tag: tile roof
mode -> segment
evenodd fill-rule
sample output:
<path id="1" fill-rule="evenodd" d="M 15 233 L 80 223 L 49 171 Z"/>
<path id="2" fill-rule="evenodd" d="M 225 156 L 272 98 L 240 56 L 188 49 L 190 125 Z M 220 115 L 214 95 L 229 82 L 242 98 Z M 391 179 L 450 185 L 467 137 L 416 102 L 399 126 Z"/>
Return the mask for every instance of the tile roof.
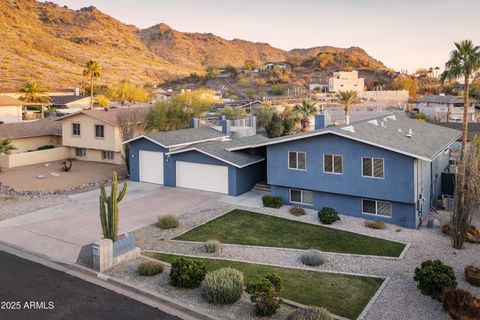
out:
<path id="1" fill-rule="evenodd" d="M 68 96 L 50 96 L 52 103 L 50 104 L 55 105 L 65 105 L 70 103 L 88 98 L 90 97 L 86 96 L 70 96 L 66 95 Z"/>
<path id="2" fill-rule="evenodd" d="M 215 129 L 208 127 L 200 127 L 194 128 L 183 129 L 171 131 L 165 131 L 151 134 L 147 134 L 136 138 L 131 140 L 132 141 L 138 138 L 145 137 L 158 143 L 165 147 L 169 147 L 199 142 L 207 140 L 220 139 L 228 136 L 227 135 Z"/>
<path id="3" fill-rule="evenodd" d="M 394 114 L 368 120 L 352 123 L 348 126 L 330 126 L 323 129 L 310 131 L 308 132 L 274 138 L 264 143 L 250 145 L 247 147 L 256 147 L 306 138 L 324 134 L 333 134 L 400 153 L 410 156 L 430 161 L 447 146 L 457 140 L 461 133 L 460 131 L 443 127 L 417 120 L 411 119 L 402 114 Z M 233 147 L 228 150 L 240 150 L 244 147 Z M 409 137 L 407 136 L 410 130 L 414 133 Z"/>
<path id="4" fill-rule="evenodd" d="M 256 155 L 253 155 L 243 151 L 228 151 L 229 148 L 241 146 L 246 146 L 267 141 L 270 139 L 260 135 L 254 135 L 238 139 L 219 141 L 211 141 L 192 144 L 170 152 L 167 154 L 173 154 L 191 151 L 197 151 L 213 157 L 219 160 L 241 168 L 257 162 L 263 161 L 264 157 Z"/>
<path id="5" fill-rule="evenodd" d="M 23 122 L 0 124 L 0 139 L 11 138 L 24 138 L 42 136 L 62 136 L 62 125 L 60 122 L 56 122 L 50 119 L 44 119 L 42 120 Z"/>

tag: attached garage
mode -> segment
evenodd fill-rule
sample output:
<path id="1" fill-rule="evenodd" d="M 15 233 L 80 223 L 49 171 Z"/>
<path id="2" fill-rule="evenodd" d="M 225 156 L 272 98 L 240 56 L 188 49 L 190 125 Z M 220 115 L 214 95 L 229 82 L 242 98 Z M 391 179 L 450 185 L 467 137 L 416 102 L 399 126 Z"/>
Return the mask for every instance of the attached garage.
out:
<path id="1" fill-rule="evenodd" d="M 164 167 L 163 162 L 164 156 L 163 152 L 150 151 L 140 150 L 138 154 L 139 154 L 139 181 L 143 182 L 147 182 L 157 184 L 164 184 Z"/>
<path id="2" fill-rule="evenodd" d="M 180 161 L 176 161 L 176 186 L 181 187 L 202 190 L 227 194 L 229 193 L 228 186 L 228 166 L 214 165 Z"/>

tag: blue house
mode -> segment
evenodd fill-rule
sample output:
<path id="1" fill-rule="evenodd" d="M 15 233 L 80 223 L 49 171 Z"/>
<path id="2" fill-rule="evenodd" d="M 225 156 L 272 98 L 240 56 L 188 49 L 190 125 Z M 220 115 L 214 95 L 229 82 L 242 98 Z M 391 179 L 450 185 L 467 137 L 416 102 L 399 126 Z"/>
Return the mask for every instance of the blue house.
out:
<path id="1" fill-rule="evenodd" d="M 236 196 L 250 190 L 257 182 L 266 181 L 271 187 L 271 194 L 283 197 L 285 204 L 297 205 L 318 210 L 324 207 L 332 207 L 342 214 L 387 222 L 415 229 L 432 209 L 441 194 L 441 173 L 448 167 L 450 146 L 461 136 L 459 131 L 430 124 L 400 115 L 391 115 L 364 121 L 356 122 L 346 126 L 325 126 L 327 121 L 323 114 L 316 117 L 315 130 L 303 133 L 271 139 L 258 135 L 232 140 L 218 131 L 206 127 L 167 132 L 139 137 L 130 142 L 131 154 L 131 179 L 139 181 L 149 181 L 143 177 L 142 171 L 150 178 L 149 170 L 159 170 L 161 161 L 163 168 L 163 184 L 220 192 Z M 144 155 L 145 150 L 164 154 L 156 159 Z"/>

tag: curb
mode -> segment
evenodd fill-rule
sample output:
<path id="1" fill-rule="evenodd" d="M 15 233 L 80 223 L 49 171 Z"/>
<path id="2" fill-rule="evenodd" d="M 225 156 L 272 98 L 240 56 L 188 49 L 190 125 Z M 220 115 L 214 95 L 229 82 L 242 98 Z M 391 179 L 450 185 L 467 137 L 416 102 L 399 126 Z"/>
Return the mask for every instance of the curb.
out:
<path id="1" fill-rule="evenodd" d="M 203 312 L 198 311 L 155 292 L 139 288 L 122 281 L 79 265 L 60 261 L 56 261 L 44 255 L 40 254 L 0 241 L 0 250 L 45 266 L 103 287 L 107 289 L 158 309 L 184 320 L 221 320 L 221 319 Z"/>
<path id="2" fill-rule="evenodd" d="M 357 320 L 361 320 L 365 319 L 366 315 L 370 309 L 374 304 L 378 298 L 385 288 L 390 279 L 390 277 L 386 277 L 380 287 L 374 295 L 370 300 L 369 302 L 365 307 L 362 312 L 357 318 Z"/>

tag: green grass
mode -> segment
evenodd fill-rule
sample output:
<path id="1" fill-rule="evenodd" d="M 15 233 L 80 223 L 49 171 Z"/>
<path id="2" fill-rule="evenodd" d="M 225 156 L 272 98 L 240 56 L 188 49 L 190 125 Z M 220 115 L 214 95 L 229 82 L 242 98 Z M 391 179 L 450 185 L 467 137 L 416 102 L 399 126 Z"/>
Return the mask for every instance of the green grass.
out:
<path id="1" fill-rule="evenodd" d="M 301 249 L 315 249 L 330 252 L 357 254 L 380 256 L 398 257 L 406 246 L 401 243 L 380 239 L 359 234 L 290 220 L 242 210 L 236 209 L 228 213 L 175 238 L 176 240 L 195 241 L 203 242 L 212 239 L 216 239 L 223 243 L 247 245 L 252 245 Z"/>
<path id="2" fill-rule="evenodd" d="M 323 307 L 327 308 L 330 312 L 347 318 L 354 319 L 359 315 L 379 288 L 383 280 L 378 278 L 365 277 L 332 273 L 319 272 L 269 266 L 247 263 L 216 259 L 196 258 L 191 259 L 205 262 L 208 271 L 212 271 L 220 268 L 229 267 L 239 270 L 244 274 L 246 283 L 249 281 L 262 278 L 271 273 L 276 273 L 281 277 L 284 286 L 281 292 L 281 297 L 300 303 L 307 305 Z M 159 260 L 170 263 L 179 255 L 149 253 L 148 255 Z"/>

